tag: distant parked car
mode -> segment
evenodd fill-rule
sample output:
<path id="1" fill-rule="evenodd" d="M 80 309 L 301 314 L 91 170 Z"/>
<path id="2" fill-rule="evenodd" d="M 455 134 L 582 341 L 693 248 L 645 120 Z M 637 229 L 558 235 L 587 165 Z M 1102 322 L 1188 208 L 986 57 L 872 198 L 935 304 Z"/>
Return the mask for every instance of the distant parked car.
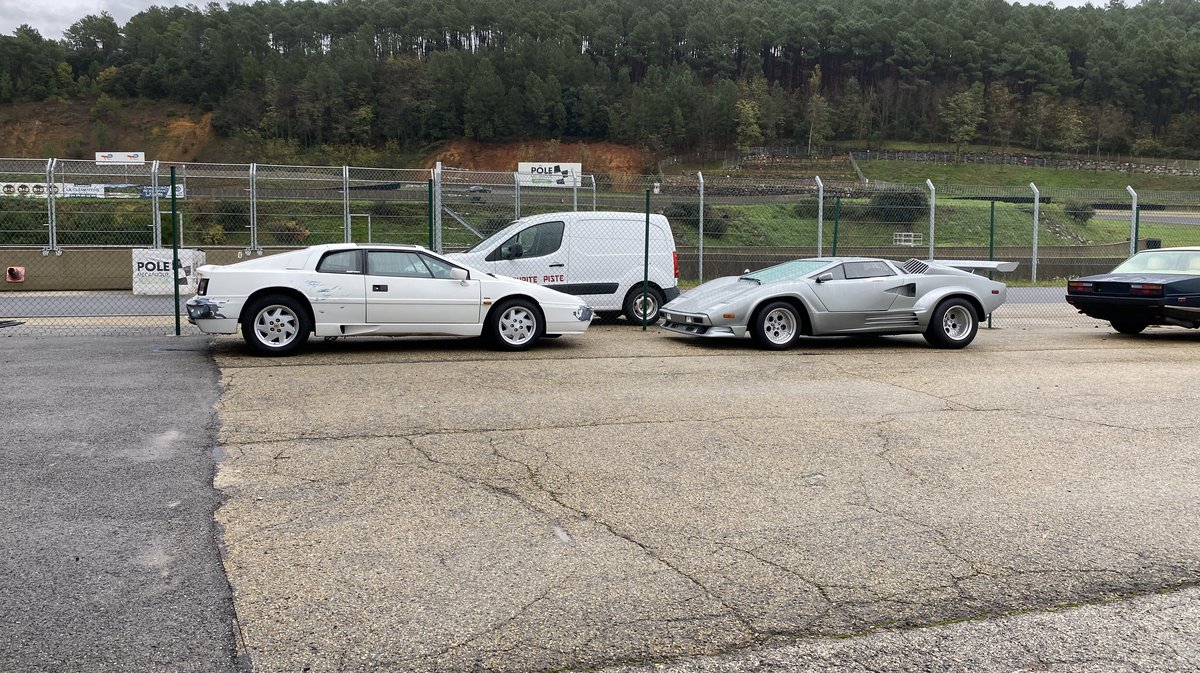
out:
<path id="1" fill-rule="evenodd" d="M 681 334 L 712 338 L 745 338 L 748 334 L 764 349 L 786 349 L 803 336 L 921 333 L 933 347 L 962 349 L 974 340 L 980 319 L 996 310 L 1006 299 L 1006 285 L 968 271 L 972 269 L 1010 271 L 1016 268 L 1016 262 L 909 260 L 902 265 L 882 258 L 803 258 L 739 276 L 723 277 L 690 290 L 663 306 L 664 328 Z"/>
<path id="2" fill-rule="evenodd" d="M 189 320 L 206 333 L 235 334 L 240 324 L 243 339 L 257 354 L 284 355 L 296 352 L 312 334 L 319 337 L 374 335 L 414 335 L 485 336 L 502 350 L 525 350 L 541 337 L 584 333 L 592 320 L 592 309 L 580 298 L 541 286 L 494 275 L 448 259 L 419 246 L 331 244 L 264 257 L 225 266 L 206 265 L 198 268 L 198 294 L 187 302 Z"/>
<path id="3" fill-rule="evenodd" d="M 1151 325 L 1172 325 L 1190 328 L 1200 327 L 1200 247 L 1179 247 L 1146 250 L 1137 253 L 1120 264 L 1109 273 L 1081 277 L 1068 281 L 1066 301 L 1085 315 L 1110 322 L 1115 331 L 1125 334 L 1138 334 Z"/>

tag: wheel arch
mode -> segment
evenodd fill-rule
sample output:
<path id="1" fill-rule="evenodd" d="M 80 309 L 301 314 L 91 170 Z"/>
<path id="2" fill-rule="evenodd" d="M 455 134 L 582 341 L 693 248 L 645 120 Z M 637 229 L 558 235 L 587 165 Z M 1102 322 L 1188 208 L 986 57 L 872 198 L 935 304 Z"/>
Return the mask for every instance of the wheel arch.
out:
<path id="1" fill-rule="evenodd" d="M 746 324 L 748 329 L 752 329 L 761 311 L 767 304 L 778 301 L 787 303 L 795 308 L 801 321 L 799 333 L 806 336 L 812 336 L 812 322 L 808 307 L 802 298 L 794 295 L 773 295 L 756 300 L 749 314 Z"/>
<path id="2" fill-rule="evenodd" d="M 544 333 L 546 325 L 545 313 L 539 301 L 531 295 L 523 293 L 514 293 L 503 297 L 494 301 L 484 316 L 481 324 L 487 325 L 497 310 L 511 301 L 521 299 L 529 302 L 537 313 L 541 324 L 541 328 Z"/>
<path id="3" fill-rule="evenodd" d="M 258 300 L 265 296 L 277 294 L 287 296 L 298 301 L 305 311 L 310 325 L 315 326 L 315 315 L 310 300 L 301 292 L 293 288 L 282 286 L 273 286 L 256 290 L 248 296 L 242 306 L 238 319 L 239 325 L 243 322 L 250 307 Z"/>
<path id="4" fill-rule="evenodd" d="M 929 308 L 930 316 L 935 308 L 943 302 L 952 299 L 961 299 L 969 303 L 975 312 L 976 316 L 976 320 L 981 322 L 985 320 L 987 316 L 982 303 L 974 294 L 963 291 L 949 291 L 939 296 L 930 303 Z"/>

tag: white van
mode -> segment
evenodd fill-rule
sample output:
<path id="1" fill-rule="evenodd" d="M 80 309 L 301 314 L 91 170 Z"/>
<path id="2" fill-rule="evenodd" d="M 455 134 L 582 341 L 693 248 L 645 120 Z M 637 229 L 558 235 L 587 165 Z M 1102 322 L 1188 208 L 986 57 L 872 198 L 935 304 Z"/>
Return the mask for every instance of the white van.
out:
<path id="1" fill-rule="evenodd" d="M 646 214 L 633 212 L 574 211 L 543 214 L 518 219 L 465 252 L 448 254 L 450 258 L 479 269 L 545 286 L 582 297 L 601 318 L 623 313 L 629 321 L 640 323 L 645 315 L 647 322 L 658 321 L 660 306 L 678 296 L 678 259 L 672 233 L 667 218 L 657 214 L 650 215 L 648 285 L 644 304 L 642 300 L 643 266 L 646 249 Z"/>

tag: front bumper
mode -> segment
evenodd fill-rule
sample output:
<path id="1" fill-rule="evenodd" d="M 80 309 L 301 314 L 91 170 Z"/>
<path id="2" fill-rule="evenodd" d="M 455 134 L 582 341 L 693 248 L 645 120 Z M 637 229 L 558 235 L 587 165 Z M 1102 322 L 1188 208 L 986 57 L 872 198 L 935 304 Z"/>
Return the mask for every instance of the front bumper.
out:
<path id="1" fill-rule="evenodd" d="M 197 296 L 188 300 L 185 305 L 187 310 L 189 322 L 195 324 L 196 320 L 218 319 L 225 318 L 220 312 L 221 307 L 224 303 L 207 297 Z"/>
<path id="2" fill-rule="evenodd" d="M 661 327 L 670 331 L 691 336 L 700 336 L 714 338 L 739 338 L 745 336 L 746 330 L 745 326 L 713 325 L 707 315 L 699 314 L 688 314 L 669 311 L 664 311 Z"/>

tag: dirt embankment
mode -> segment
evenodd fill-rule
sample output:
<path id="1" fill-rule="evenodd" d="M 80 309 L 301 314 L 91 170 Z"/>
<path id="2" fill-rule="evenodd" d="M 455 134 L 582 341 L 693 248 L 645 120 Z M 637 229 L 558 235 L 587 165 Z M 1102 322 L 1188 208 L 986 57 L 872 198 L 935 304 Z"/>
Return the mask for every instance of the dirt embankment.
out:
<path id="1" fill-rule="evenodd" d="M 216 136 L 211 125 L 211 115 L 182 105 L 141 102 L 125 102 L 106 110 L 89 103 L 62 102 L 58 103 L 25 103 L 0 105 L 0 157 L 31 158 L 92 159 L 98 151 L 144 151 L 149 158 L 162 161 L 185 162 L 249 163 L 257 160 L 251 147 Z M 652 164 L 651 157 L 636 148 L 610 143 L 591 143 L 548 140 L 486 143 L 461 139 L 448 142 L 421 163 L 421 168 L 431 168 L 440 160 L 444 167 L 486 171 L 513 172 L 521 161 L 581 163 L 585 173 L 614 174 L 641 174 Z"/>
<path id="2" fill-rule="evenodd" d="M 201 113 L 170 104 L 133 103 L 94 113 L 88 104 L 65 103 L 21 103 L 0 106 L 0 156 L 15 158 L 39 158 L 92 159 L 97 151 L 143 151 L 151 158 L 163 161 L 194 161 L 216 140 L 211 125 L 211 113 Z"/>

